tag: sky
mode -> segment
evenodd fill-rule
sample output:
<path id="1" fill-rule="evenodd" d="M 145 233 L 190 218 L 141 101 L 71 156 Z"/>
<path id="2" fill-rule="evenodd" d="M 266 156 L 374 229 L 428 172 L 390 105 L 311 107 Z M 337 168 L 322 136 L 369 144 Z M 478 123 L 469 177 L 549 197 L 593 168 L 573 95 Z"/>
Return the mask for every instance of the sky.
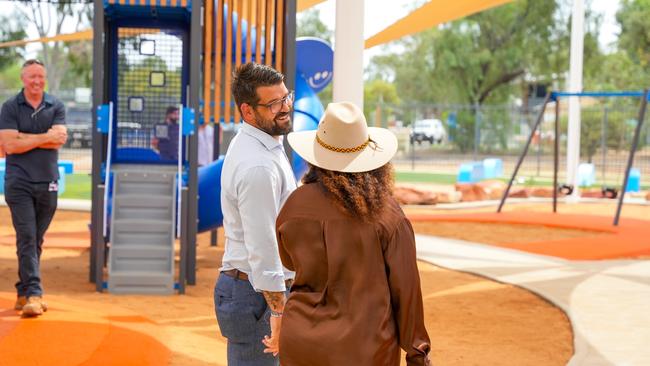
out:
<path id="1" fill-rule="evenodd" d="M 422 0 L 366 0 L 364 10 L 364 38 L 367 39 L 408 14 L 414 7 L 414 3 L 422 3 Z M 611 49 L 610 45 L 617 39 L 617 34 L 620 30 L 616 22 L 615 15 L 619 5 L 619 0 L 585 0 L 585 8 L 589 7 L 593 12 L 603 15 L 603 22 L 599 41 L 603 49 L 607 50 Z M 319 10 L 321 19 L 332 31 L 335 27 L 335 18 L 336 0 L 329 0 L 313 7 Z M 364 65 L 368 63 L 371 57 L 382 52 L 382 46 L 376 46 L 364 52 Z"/>
<path id="2" fill-rule="evenodd" d="M 414 8 L 414 4 L 423 2 L 423 0 L 365 0 L 364 37 L 367 39 L 406 15 Z M 616 40 L 619 29 L 616 23 L 615 16 L 620 0 L 585 0 L 585 5 L 596 13 L 604 15 L 599 41 L 603 49 L 609 49 L 612 42 Z M 320 11 L 322 21 L 332 30 L 335 26 L 335 12 L 336 0 L 328 0 L 314 7 Z M 381 52 L 383 47 L 377 46 L 365 52 L 364 57 L 366 64 L 372 56 Z M 10 14 L 15 5 L 15 1 L 0 0 L 0 7 L 9 11 L 5 14 Z M 30 38 L 37 38 L 37 31 L 31 27 L 27 30 Z M 29 56 L 34 56 L 38 46 L 32 46 L 28 48 Z M 74 24 L 68 24 L 63 32 L 74 32 Z"/>

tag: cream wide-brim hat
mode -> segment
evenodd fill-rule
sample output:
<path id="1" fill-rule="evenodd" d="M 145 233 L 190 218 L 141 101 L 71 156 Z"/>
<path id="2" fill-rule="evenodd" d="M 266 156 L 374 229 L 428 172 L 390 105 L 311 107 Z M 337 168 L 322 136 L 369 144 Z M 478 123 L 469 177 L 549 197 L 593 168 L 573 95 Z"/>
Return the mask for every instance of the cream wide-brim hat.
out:
<path id="1" fill-rule="evenodd" d="M 309 163 L 321 168 L 333 171 L 354 173 L 371 171 L 388 163 L 396 153 L 398 145 L 396 136 L 389 130 L 382 128 L 368 127 L 362 111 L 351 102 L 329 103 L 316 131 L 305 131 L 289 133 L 287 138 L 290 145 L 296 153 Z"/>

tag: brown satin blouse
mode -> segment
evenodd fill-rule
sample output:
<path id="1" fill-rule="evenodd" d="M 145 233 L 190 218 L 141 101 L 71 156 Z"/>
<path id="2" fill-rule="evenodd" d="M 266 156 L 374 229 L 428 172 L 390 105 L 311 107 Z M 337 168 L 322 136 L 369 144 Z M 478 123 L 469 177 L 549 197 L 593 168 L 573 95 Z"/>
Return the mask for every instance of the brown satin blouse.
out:
<path id="1" fill-rule="evenodd" d="M 364 223 L 345 214 L 328 199 L 317 183 L 304 185 L 293 192 L 281 210 L 276 223 L 279 250 L 283 265 L 297 273 L 284 311 L 280 340 L 280 364 L 284 366 L 346 366 L 396 366 L 400 364 L 400 348 L 406 350 L 407 365 L 429 365 L 427 355 L 430 349 L 430 341 L 423 321 L 423 304 L 416 260 L 414 234 L 411 225 L 393 198 L 375 223 Z"/>

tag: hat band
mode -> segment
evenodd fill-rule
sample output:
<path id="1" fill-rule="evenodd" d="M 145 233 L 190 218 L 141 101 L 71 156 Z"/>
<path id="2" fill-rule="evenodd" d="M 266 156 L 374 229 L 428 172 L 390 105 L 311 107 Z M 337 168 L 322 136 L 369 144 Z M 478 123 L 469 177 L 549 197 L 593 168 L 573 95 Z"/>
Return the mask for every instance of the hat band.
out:
<path id="1" fill-rule="evenodd" d="M 345 153 L 351 153 L 358 152 L 366 148 L 371 141 L 369 136 L 367 139 L 364 143 L 358 146 L 351 148 L 341 148 L 330 145 L 326 143 L 319 138 L 318 134 L 316 134 L 316 140 L 322 147 L 326 149 L 334 152 Z"/>

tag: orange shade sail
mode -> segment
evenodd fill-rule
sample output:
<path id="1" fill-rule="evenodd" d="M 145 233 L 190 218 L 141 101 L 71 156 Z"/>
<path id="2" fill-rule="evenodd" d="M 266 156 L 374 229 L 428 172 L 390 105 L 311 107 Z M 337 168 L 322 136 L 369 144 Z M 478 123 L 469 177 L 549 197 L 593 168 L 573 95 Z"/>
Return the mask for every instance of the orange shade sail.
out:
<path id="1" fill-rule="evenodd" d="M 20 46 L 30 43 L 37 43 L 35 42 L 43 43 L 60 41 L 67 42 L 71 41 L 92 40 L 93 38 L 93 33 L 92 29 L 82 31 L 73 33 L 65 34 L 61 34 L 51 37 L 45 37 L 36 39 L 26 40 L 19 40 L 0 43 L 0 48 Z"/>
<path id="2" fill-rule="evenodd" d="M 298 0 L 297 3 L 297 12 L 300 12 L 310 8 L 316 5 L 325 1 L 327 0 Z"/>
<path id="3" fill-rule="evenodd" d="M 455 0 L 451 1 L 437 0 L 431 0 L 405 17 L 397 21 L 385 29 L 366 40 L 365 45 L 366 49 L 382 44 L 393 41 L 405 36 L 420 32 L 446 22 L 461 18 L 484 10 L 510 2 L 513 0 Z"/>

